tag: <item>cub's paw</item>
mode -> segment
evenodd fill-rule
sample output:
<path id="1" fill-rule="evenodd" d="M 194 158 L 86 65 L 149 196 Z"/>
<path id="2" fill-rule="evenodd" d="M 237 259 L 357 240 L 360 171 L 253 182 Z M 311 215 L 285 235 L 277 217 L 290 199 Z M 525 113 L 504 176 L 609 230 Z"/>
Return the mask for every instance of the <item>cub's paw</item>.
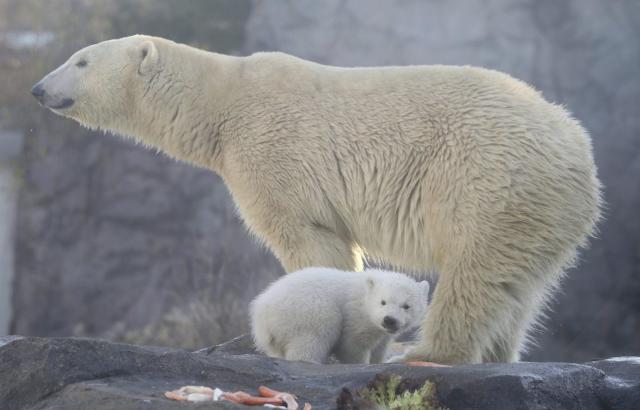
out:
<path id="1" fill-rule="evenodd" d="M 409 366 L 436 367 L 450 367 L 450 366 L 429 361 L 426 354 L 422 354 L 419 348 L 414 348 L 403 354 L 394 356 L 387 360 L 386 363 L 403 363 Z"/>
<path id="2" fill-rule="evenodd" d="M 387 359 L 384 363 L 404 363 L 408 360 L 406 358 L 406 354 L 398 354 L 400 355 L 395 355 Z"/>

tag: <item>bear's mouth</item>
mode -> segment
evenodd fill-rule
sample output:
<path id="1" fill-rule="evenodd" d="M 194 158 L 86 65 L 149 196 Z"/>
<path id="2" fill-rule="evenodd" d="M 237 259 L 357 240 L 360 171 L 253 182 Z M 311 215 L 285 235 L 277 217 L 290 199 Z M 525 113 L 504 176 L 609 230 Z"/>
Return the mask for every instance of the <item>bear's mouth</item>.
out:
<path id="1" fill-rule="evenodd" d="M 64 98 L 59 104 L 55 105 L 49 105 L 49 108 L 57 110 L 64 109 L 70 107 L 74 104 L 74 100 L 70 98 Z"/>
<path id="2" fill-rule="evenodd" d="M 385 326 L 381 326 L 382 330 L 388 334 L 391 335 L 398 333 L 400 330 L 401 329 L 397 326 L 391 327 Z"/>

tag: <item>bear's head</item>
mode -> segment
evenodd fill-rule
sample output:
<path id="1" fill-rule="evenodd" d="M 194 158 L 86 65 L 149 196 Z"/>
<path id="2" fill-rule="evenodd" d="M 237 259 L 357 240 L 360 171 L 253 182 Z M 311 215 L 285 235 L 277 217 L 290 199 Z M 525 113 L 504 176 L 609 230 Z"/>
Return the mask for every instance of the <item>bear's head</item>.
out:
<path id="1" fill-rule="evenodd" d="M 430 286 L 427 281 L 417 282 L 405 275 L 393 272 L 377 271 L 370 271 L 366 279 L 367 289 L 366 297 L 367 311 L 373 324 L 389 334 L 399 334 L 419 324 L 426 311 Z"/>
<path id="2" fill-rule="evenodd" d="M 120 39 L 105 41 L 82 49 L 74 54 L 64 63 L 33 86 L 31 93 L 42 105 L 65 117 L 69 117 L 88 127 L 121 131 L 122 125 L 129 124 L 148 82 L 139 79 L 152 76 L 159 59 L 157 48 L 152 37 L 137 35 Z"/>

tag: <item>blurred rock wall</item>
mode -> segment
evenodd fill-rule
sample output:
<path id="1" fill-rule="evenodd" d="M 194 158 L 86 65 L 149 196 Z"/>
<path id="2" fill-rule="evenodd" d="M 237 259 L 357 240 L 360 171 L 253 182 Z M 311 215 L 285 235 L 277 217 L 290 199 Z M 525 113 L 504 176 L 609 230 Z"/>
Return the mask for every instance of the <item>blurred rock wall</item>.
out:
<path id="1" fill-rule="evenodd" d="M 354 66 L 421 64 L 470 64 L 502 70 L 535 86 L 550 100 L 567 106 L 591 133 L 600 176 L 605 186 L 606 210 L 599 237 L 582 256 L 578 267 L 570 272 L 563 289 L 552 306 L 547 329 L 541 332 L 537 344 L 525 358 L 532 360 L 583 360 L 620 354 L 639 353 L 640 327 L 640 217 L 640 77 L 637 73 L 640 65 L 640 1 L 579 0 L 489 0 L 485 1 L 405 0 L 383 1 L 356 0 L 256 2 L 247 29 L 247 51 L 278 50 L 326 64 Z"/>
<path id="2" fill-rule="evenodd" d="M 0 337 L 9 334 L 11 318 L 13 313 L 12 300 L 12 285 L 14 274 L 15 217 L 19 190 L 18 167 L 23 138 L 20 133 L 0 130 Z"/>

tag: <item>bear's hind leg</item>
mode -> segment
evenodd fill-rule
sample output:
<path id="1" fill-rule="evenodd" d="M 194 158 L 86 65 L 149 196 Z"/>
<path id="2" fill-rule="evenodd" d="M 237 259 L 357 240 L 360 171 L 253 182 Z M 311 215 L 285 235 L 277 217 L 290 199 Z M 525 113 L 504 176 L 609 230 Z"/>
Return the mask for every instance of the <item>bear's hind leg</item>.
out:
<path id="1" fill-rule="evenodd" d="M 555 278 L 559 277 L 560 273 L 550 276 L 550 281 L 546 286 L 542 285 L 536 286 L 529 282 L 527 287 L 520 289 L 516 292 L 517 287 L 513 286 L 510 289 L 511 296 L 521 302 L 513 304 L 518 307 L 518 311 L 514 313 L 514 317 L 521 319 L 517 322 L 511 322 L 511 326 L 506 325 L 499 330 L 503 331 L 497 334 L 492 340 L 491 346 L 482 353 L 482 362 L 515 362 L 520 360 L 520 355 L 526 348 L 528 336 L 528 331 L 538 323 L 538 318 L 546 303 L 555 288 L 556 282 Z"/>
<path id="2" fill-rule="evenodd" d="M 443 272 L 435 291 L 433 301 L 422 324 L 422 337 L 418 345 L 406 355 L 405 360 L 423 360 L 446 364 L 479 363 L 487 361 L 499 361 L 510 362 L 518 359 L 524 336 L 531 322 L 532 312 L 537 299 L 536 293 L 522 277 L 504 275 L 505 280 L 500 280 L 500 275 L 494 272 L 490 273 L 471 269 L 463 271 Z"/>
<path id="3" fill-rule="evenodd" d="M 287 360 L 296 361 L 303 361 L 317 363 L 319 364 L 326 363 L 331 350 L 332 344 L 324 338 L 318 337 L 315 335 L 308 335 L 304 336 L 299 336 L 292 339 L 286 345 L 284 358 Z"/>
<path id="4" fill-rule="evenodd" d="M 524 338 L 517 329 L 515 334 L 503 334 L 504 338 L 496 340 L 482 353 L 482 363 L 501 362 L 517 362 L 520 358 L 520 350 L 521 342 Z"/>

